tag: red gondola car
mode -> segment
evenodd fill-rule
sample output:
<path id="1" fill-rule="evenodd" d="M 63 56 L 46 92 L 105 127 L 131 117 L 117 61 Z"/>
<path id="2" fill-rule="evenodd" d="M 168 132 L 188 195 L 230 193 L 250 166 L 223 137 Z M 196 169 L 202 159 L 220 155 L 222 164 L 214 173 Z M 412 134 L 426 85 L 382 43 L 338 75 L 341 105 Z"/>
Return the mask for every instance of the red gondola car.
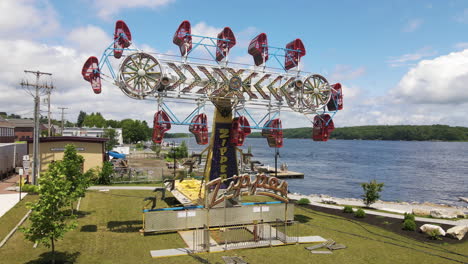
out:
<path id="1" fill-rule="evenodd" d="M 342 87 L 340 83 L 335 83 L 337 84 L 332 85 L 332 93 L 331 98 L 327 105 L 327 107 L 329 111 L 342 110 L 343 108 L 343 98 Z"/>
<path id="2" fill-rule="evenodd" d="M 189 131 L 194 134 L 197 144 L 202 145 L 206 145 L 208 142 L 208 133 L 207 118 L 206 114 L 202 113 L 202 114 L 197 115 L 193 118 L 189 127 Z"/>
<path id="3" fill-rule="evenodd" d="M 242 116 L 233 119 L 230 134 L 230 141 L 232 145 L 237 146 L 241 146 L 245 143 L 245 139 L 251 132 L 251 130 L 250 125 L 246 117 Z"/>
<path id="4" fill-rule="evenodd" d="M 192 48 L 192 41 L 191 30 L 191 26 L 189 21 L 185 20 L 180 25 L 174 35 L 173 39 L 173 43 L 179 46 L 180 52 L 181 52 L 181 56 L 184 56 L 189 53 Z"/>
<path id="5" fill-rule="evenodd" d="M 124 48 L 128 48 L 130 46 L 132 38 L 131 33 L 128 27 L 124 21 L 120 20 L 119 19 L 116 23 L 115 29 L 114 40 L 114 57 L 118 59 L 121 58 L 123 51 Z"/>
<path id="6" fill-rule="evenodd" d="M 230 28 L 229 27 L 225 27 L 217 36 L 218 40 L 217 39 L 216 60 L 220 61 L 225 58 L 228 54 L 230 50 L 236 43 L 236 39 L 234 34 Z M 219 39 L 225 39 L 230 41 L 224 41 Z"/>
<path id="7" fill-rule="evenodd" d="M 83 78 L 91 84 L 93 91 L 97 94 L 101 93 L 101 82 L 99 64 L 98 59 L 93 56 L 88 58 L 88 59 L 85 63 L 82 69 L 82 74 Z"/>
<path id="8" fill-rule="evenodd" d="M 152 141 L 155 143 L 159 144 L 162 142 L 164 135 L 166 131 L 170 130 L 171 126 L 170 119 L 166 112 L 162 110 L 156 112 L 154 116 L 153 127 Z"/>
<path id="9" fill-rule="evenodd" d="M 295 39 L 295 40 L 287 44 L 286 47 L 287 50 L 285 55 L 285 69 L 288 70 L 295 67 L 299 65 L 300 60 L 302 56 L 306 55 L 306 51 L 301 39 Z"/>
<path id="10" fill-rule="evenodd" d="M 312 137 L 314 141 L 327 141 L 329 138 L 330 134 L 331 134 L 335 127 L 330 115 L 326 114 L 321 114 L 323 115 L 317 115 L 314 117 L 313 132 L 313 133 Z"/>
<path id="11" fill-rule="evenodd" d="M 283 145 L 283 137 L 282 124 L 280 119 L 272 119 L 274 120 L 270 120 L 265 123 L 265 127 L 262 131 L 262 136 L 267 138 L 267 140 L 269 147 L 281 148 Z"/>
<path id="12" fill-rule="evenodd" d="M 268 60 L 268 49 L 267 44 L 268 46 L 267 36 L 265 33 L 261 33 L 253 39 L 252 40 L 249 45 L 248 49 L 248 53 L 253 56 L 256 67 L 264 63 Z"/>

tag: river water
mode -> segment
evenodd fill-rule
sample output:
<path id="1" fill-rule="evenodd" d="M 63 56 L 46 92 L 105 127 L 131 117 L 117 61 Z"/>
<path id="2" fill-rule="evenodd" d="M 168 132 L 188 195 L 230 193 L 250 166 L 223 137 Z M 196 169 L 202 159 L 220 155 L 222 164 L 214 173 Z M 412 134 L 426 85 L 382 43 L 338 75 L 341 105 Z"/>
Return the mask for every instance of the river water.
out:
<path id="1" fill-rule="evenodd" d="M 430 202 L 457 205 L 467 205 L 457 201 L 459 196 L 468 197 L 468 143 L 462 142 L 421 142 L 387 141 L 343 140 L 331 140 L 327 142 L 317 142 L 307 139 L 285 139 L 283 148 L 279 149 L 280 155 L 278 166 L 282 163 L 286 163 L 291 171 L 304 172 L 304 179 L 287 179 L 290 191 L 305 194 L 327 194 L 335 197 L 350 198 L 360 198 L 363 192 L 360 183 L 367 182 L 374 179 L 385 184 L 381 197 L 382 200 L 393 201 L 403 201 Z M 243 148 L 252 147 L 253 160 L 258 160 L 266 165 L 274 166 L 274 149 L 268 147 L 266 139 L 262 138 L 247 138 Z M 193 138 L 175 139 L 176 143 L 186 139 L 190 150 L 201 151 L 205 146 L 198 146 Z"/>

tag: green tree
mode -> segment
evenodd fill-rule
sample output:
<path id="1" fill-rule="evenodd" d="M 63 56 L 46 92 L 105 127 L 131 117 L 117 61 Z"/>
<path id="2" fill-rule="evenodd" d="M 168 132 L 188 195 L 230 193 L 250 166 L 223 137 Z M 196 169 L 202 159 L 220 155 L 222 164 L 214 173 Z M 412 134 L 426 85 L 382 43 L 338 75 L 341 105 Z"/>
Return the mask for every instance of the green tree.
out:
<path id="1" fill-rule="evenodd" d="M 119 143 L 117 137 L 117 133 L 115 129 L 105 129 L 104 132 L 103 137 L 109 139 L 106 143 L 106 151 L 109 151 L 113 149 Z"/>
<path id="2" fill-rule="evenodd" d="M 77 154 L 77 151 L 74 145 L 67 144 L 65 148 L 63 160 L 61 162 L 63 165 L 63 172 L 67 179 L 70 183 L 67 193 L 70 199 L 71 211 L 73 215 L 73 202 L 84 196 L 87 188 L 90 184 L 89 173 L 83 173 L 83 168 L 84 160 L 83 156 Z"/>
<path id="3" fill-rule="evenodd" d="M 106 121 L 102 115 L 98 112 L 96 113 L 91 113 L 91 115 L 87 115 L 84 120 L 82 125 L 88 127 L 97 127 L 101 128 L 106 126 Z"/>
<path id="4" fill-rule="evenodd" d="M 188 156 L 188 149 L 185 141 L 182 141 L 179 147 L 173 148 L 169 152 L 167 156 L 172 159 L 174 158 L 174 154 L 176 159 L 185 158 L 189 157 Z"/>
<path id="5" fill-rule="evenodd" d="M 160 154 L 162 148 L 160 144 L 153 143 L 151 147 L 152 151 L 154 151 L 157 156 L 158 156 L 159 158 Z"/>
<path id="6" fill-rule="evenodd" d="M 39 178 L 40 190 L 39 200 L 33 204 L 29 204 L 32 212 L 29 218 L 31 225 L 26 228 L 20 228 L 25 234 L 26 239 L 32 242 L 39 242 L 52 250 L 52 263 L 55 263 L 55 242 L 62 238 L 66 232 L 76 228 L 76 223 L 73 218 L 64 212 L 64 207 L 69 204 L 70 200 L 68 193 L 71 184 L 64 173 L 66 170 L 63 161 L 59 161 L 50 164 L 48 170 Z"/>
<path id="7" fill-rule="evenodd" d="M 109 162 L 105 161 L 102 168 L 98 175 L 98 177 L 96 183 L 102 185 L 107 185 L 111 184 L 111 178 L 112 174 L 114 171 L 113 165 Z"/>
<path id="8" fill-rule="evenodd" d="M 121 121 L 122 133 L 124 143 L 129 143 L 127 144 L 135 143 L 139 141 L 145 141 L 149 139 L 150 138 L 149 129 L 147 123 L 144 121 L 135 120 L 129 119 L 125 119 Z"/>
<path id="9" fill-rule="evenodd" d="M 82 127 L 83 125 L 83 123 L 87 115 L 86 112 L 82 111 L 80 111 L 80 112 L 77 119 L 77 127 Z"/>
<path id="10" fill-rule="evenodd" d="M 364 195 L 362 195 L 363 199 L 363 201 L 368 208 L 371 204 L 376 202 L 380 197 L 380 193 L 384 187 L 384 183 L 377 183 L 375 179 L 367 183 L 362 183 L 361 185 L 364 191 Z"/>
<path id="11" fill-rule="evenodd" d="M 106 120 L 106 125 L 107 127 L 116 128 L 121 128 L 121 122 L 116 120 Z"/>

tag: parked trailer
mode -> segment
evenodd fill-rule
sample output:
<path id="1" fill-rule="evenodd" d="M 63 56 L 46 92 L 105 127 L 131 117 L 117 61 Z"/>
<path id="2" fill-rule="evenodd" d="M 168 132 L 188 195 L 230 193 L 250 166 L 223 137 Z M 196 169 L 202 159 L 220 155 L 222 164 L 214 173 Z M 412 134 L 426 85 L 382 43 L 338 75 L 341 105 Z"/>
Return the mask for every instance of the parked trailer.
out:
<path id="1" fill-rule="evenodd" d="M 3 179 L 15 171 L 15 167 L 22 167 L 23 157 L 25 155 L 27 155 L 27 144 L 7 143 L 0 143 L 0 179 Z"/>

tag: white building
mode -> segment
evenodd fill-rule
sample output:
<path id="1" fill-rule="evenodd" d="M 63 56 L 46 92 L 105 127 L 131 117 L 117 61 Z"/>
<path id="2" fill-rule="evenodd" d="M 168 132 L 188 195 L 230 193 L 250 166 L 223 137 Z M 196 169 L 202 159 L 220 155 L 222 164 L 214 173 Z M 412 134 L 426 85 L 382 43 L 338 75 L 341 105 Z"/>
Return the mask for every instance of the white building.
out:
<path id="1" fill-rule="evenodd" d="M 103 137 L 104 133 L 107 128 L 100 128 L 94 127 L 90 128 L 86 127 L 79 128 L 81 127 L 65 127 L 63 132 L 63 136 L 68 136 L 89 137 Z M 110 128 L 110 127 L 107 129 L 113 129 L 116 131 L 118 143 L 119 145 L 123 145 L 123 143 L 122 128 Z"/>

